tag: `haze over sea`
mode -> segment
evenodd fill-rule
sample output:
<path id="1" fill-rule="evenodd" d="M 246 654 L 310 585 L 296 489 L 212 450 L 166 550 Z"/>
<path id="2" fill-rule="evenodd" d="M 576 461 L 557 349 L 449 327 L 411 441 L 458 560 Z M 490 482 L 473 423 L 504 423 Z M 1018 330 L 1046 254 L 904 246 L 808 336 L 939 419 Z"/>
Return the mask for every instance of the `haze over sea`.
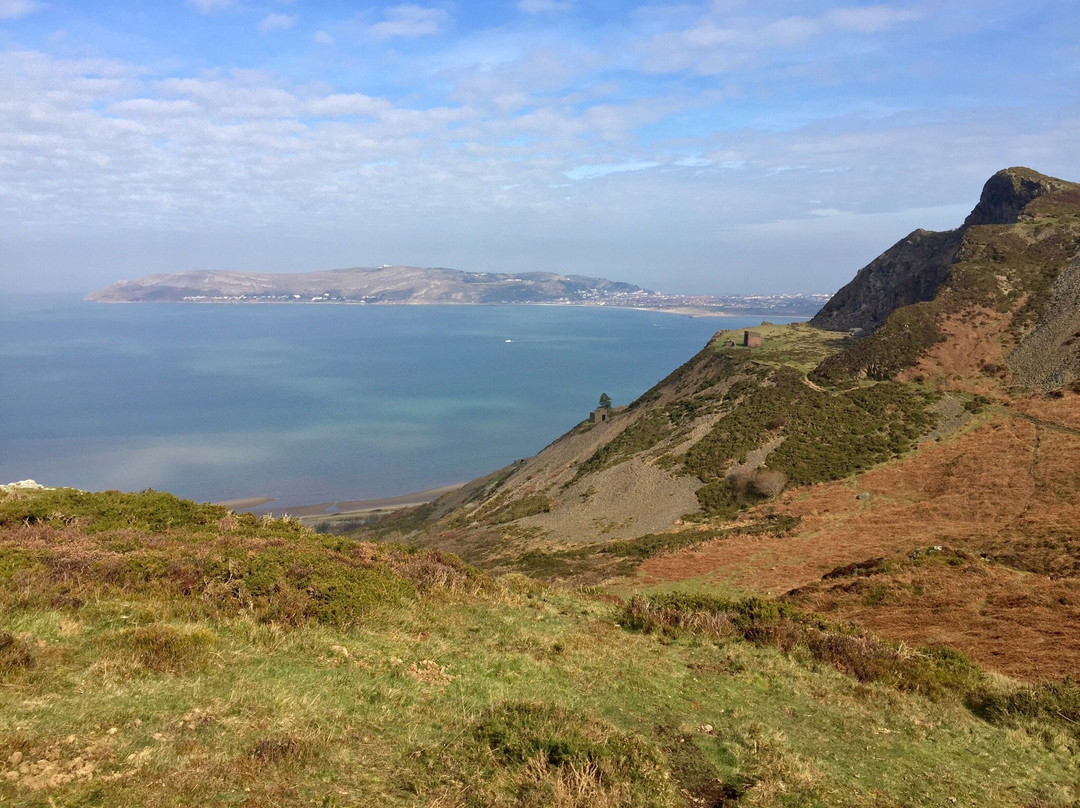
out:
<path id="1" fill-rule="evenodd" d="M 428 306 L 91 304 L 69 295 L 7 296 L 0 304 L 0 482 L 31 478 L 43 484 L 87 489 L 164 490 L 192 499 L 216 501 L 258 497 L 274 498 L 273 507 L 392 496 L 465 481 L 534 453 L 582 420 L 606 391 L 618 405 L 628 403 L 699 350 L 716 330 L 758 324 L 760 317 L 694 318 L 635 310 L 549 306 Z"/>

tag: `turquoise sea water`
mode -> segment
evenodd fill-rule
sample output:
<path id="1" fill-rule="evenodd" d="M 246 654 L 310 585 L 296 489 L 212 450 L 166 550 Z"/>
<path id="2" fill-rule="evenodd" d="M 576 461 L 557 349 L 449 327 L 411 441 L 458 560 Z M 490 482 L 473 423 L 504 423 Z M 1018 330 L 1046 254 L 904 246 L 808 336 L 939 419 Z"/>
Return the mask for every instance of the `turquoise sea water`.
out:
<path id="1" fill-rule="evenodd" d="M 602 392 L 625 405 L 699 350 L 715 330 L 756 324 L 761 318 L 693 318 L 630 310 L 541 306 L 425 307 L 416 306 L 92 304 L 70 296 L 26 296 L 0 300 L 0 483 L 31 477 L 41 483 L 92 489 L 140 490 L 149 487 L 204 501 L 270 496 L 282 505 L 391 496 L 471 479 L 536 452 L 587 416 Z"/>

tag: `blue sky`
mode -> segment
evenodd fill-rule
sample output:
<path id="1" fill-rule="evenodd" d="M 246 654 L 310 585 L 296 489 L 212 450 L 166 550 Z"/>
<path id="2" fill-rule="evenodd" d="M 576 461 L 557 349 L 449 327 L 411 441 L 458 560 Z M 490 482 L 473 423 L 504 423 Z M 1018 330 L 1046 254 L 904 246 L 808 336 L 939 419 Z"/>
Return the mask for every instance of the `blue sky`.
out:
<path id="1" fill-rule="evenodd" d="M 375 3 L 268 0 L 178 0 L 171 2 L 0 0 L 0 291 L 88 290 L 120 278 L 189 269 L 292 271 L 399 263 L 483 271 L 550 271 L 599 275 L 681 293 L 832 292 L 861 266 L 915 227 L 943 229 L 959 225 L 993 171 L 1015 164 L 1080 181 L 1080 4 L 1069 0 L 949 0 L 657 3 L 567 0 Z"/>

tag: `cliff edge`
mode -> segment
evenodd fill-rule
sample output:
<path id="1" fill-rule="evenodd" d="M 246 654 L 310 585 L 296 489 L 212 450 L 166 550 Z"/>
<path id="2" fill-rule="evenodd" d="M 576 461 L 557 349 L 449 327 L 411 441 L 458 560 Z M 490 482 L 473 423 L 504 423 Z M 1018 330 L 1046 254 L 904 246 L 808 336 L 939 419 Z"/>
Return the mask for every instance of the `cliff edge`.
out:
<path id="1" fill-rule="evenodd" d="M 1023 167 L 1013 167 L 996 172 L 985 184 L 978 203 L 959 228 L 947 231 L 915 230 L 859 271 L 853 280 L 836 293 L 810 323 L 816 327 L 837 331 L 856 329 L 870 333 L 883 325 L 891 313 L 901 307 L 933 299 L 949 277 L 968 228 L 985 225 L 1007 225 L 1016 223 L 1028 205 L 1040 196 L 1076 186 Z"/>

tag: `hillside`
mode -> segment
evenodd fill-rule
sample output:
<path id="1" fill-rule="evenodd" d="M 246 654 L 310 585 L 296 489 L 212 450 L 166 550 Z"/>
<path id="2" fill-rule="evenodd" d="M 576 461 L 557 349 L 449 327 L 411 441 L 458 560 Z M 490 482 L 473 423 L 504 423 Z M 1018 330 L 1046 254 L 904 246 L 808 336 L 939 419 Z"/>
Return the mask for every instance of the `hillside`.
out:
<path id="1" fill-rule="evenodd" d="M 295 520 L 259 518 L 160 494 L 0 488 L 0 803 L 31 806 L 85 805 L 686 806 L 899 806 L 959 804 L 1059 808 L 1080 804 L 1080 534 L 1080 186 L 1011 168 L 992 177 L 972 214 L 956 232 L 915 234 L 861 273 L 829 311 L 862 309 L 875 287 L 897 290 L 888 306 L 871 305 L 861 334 L 800 324 L 722 333 L 638 400 L 582 423 L 538 453 L 429 503 L 343 535 L 313 532 Z"/>
<path id="2" fill-rule="evenodd" d="M 954 264 L 961 260 L 961 250 L 967 231 L 972 227 L 990 225 L 1012 225 L 1028 215 L 1025 210 L 1030 203 L 1044 195 L 1077 188 L 1074 184 L 1051 178 L 1025 168 L 1011 168 L 1000 171 L 987 181 L 977 205 L 959 228 L 943 232 L 916 230 L 859 271 L 853 280 L 838 292 L 810 321 L 813 326 L 833 330 L 857 329 L 868 332 L 877 330 L 897 308 L 920 302 L 933 300 L 941 289 L 951 278 Z"/>
<path id="3" fill-rule="evenodd" d="M 1076 768 L 1080 695 L 1074 683 L 1030 687 L 986 673 L 951 651 L 892 643 L 770 600 L 693 597 L 637 598 L 625 603 L 601 594 L 548 588 L 519 574 L 492 578 L 444 555 L 314 534 L 293 521 L 262 520 L 152 492 L 130 494 L 22 489 L 0 493 L 0 803 L 23 806 L 356 805 L 407 806 L 633 806 L 926 805 L 1067 806 L 1080 797 Z"/>
<path id="4" fill-rule="evenodd" d="M 452 269 L 385 266 L 378 268 L 354 268 L 315 272 L 277 274 L 225 271 L 196 271 L 151 276 L 116 283 L 87 295 L 86 300 L 105 302 L 336 302 L 433 304 L 438 303 L 503 303 L 631 300 L 636 297 L 648 297 L 650 292 L 630 284 L 583 276 L 568 276 L 551 273 L 470 273 Z"/>
<path id="5" fill-rule="evenodd" d="M 819 316 L 852 309 L 845 301 L 869 299 L 884 275 L 895 290 L 922 288 L 926 298 L 910 304 L 899 291 L 891 311 L 862 311 L 880 322 L 865 338 L 805 325 L 759 327 L 761 346 L 743 347 L 743 332 L 719 333 L 698 355 L 604 423 L 583 423 L 538 454 L 429 506 L 385 522 L 373 533 L 457 552 L 471 562 L 494 571 L 520 570 L 552 580 L 605 585 L 619 594 L 679 590 L 777 596 L 840 619 L 853 619 L 899 641 L 949 644 L 994 670 L 1036 681 L 1080 671 L 1080 650 L 1062 638 L 1080 636 L 1080 542 L 1080 415 L 1080 186 L 1011 168 L 994 176 L 962 228 L 947 234 L 916 233 L 869 266 Z"/>

